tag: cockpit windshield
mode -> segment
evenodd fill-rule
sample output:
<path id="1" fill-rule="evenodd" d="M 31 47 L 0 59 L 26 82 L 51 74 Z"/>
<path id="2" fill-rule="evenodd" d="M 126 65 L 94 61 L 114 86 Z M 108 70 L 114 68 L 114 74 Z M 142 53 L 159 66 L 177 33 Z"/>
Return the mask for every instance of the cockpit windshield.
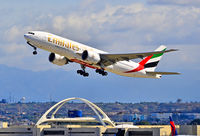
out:
<path id="1" fill-rule="evenodd" d="M 32 32 L 28 32 L 28 34 L 30 34 L 34 35 L 35 33 Z"/>

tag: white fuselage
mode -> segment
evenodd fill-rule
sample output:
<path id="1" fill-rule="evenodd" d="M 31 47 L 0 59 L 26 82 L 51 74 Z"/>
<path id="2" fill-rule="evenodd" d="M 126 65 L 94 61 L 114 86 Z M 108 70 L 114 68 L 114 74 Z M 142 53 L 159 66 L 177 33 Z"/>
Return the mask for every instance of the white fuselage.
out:
<path id="1" fill-rule="evenodd" d="M 84 50 L 89 50 L 87 51 L 95 52 L 101 54 L 107 54 L 107 52 L 102 51 L 71 40 L 55 35 L 50 33 L 38 31 L 33 31 L 34 33 L 34 35 L 30 34 L 25 34 L 24 36 L 25 38 L 29 43 L 35 47 L 54 53 L 64 56 L 71 61 L 76 62 L 87 67 L 89 67 L 94 69 L 98 69 L 102 68 L 98 65 L 94 64 L 90 64 L 86 61 L 82 60 L 82 59 L 81 55 Z M 154 76 L 146 74 L 146 72 L 144 69 L 136 72 L 125 73 L 126 71 L 130 71 L 137 68 L 139 64 L 135 62 L 128 60 L 130 61 L 119 61 L 112 65 L 110 65 L 104 68 L 105 70 L 119 75 L 131 77 L 153 78 L 160 78 L 160 76 Z"/>

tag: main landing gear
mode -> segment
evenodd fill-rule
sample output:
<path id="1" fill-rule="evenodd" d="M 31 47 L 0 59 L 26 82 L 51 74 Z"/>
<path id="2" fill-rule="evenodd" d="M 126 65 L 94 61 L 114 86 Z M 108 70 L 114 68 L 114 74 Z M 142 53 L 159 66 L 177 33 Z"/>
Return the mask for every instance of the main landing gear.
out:
<path id="1" fill-rule="evenodd" d="M 96 73 L 98 73 L 102 75 L 103 76 L 107 76 L 109 74 L 102 69 L 96 69 Z"/>
<path id="2" fill-rule="evenodd" d="M 26 43 L 29 44 L 32 48 L 33 46 L 34 52 L 33 50 L 33 55 L 36 55 L 37 54 L 37 50 L 36 52 L 37 48 L 28 42 Z"/>
<path id="3" fill-rule="evenodd" d="M 89 75 L 90 74 L 85 71 L 85 66 L 83 65 L 81 65 L 82 70 L 77 70 L 77 74 L 83 75 L 84 77 L 88 77 Z"/>
<path id="4" fill-rule="evenodd" d="M 37 51 L 37 48 L 36 47 L 32 47 L 34 48 L 33 55 L 36 55 L 37 53 L 36 49 Z"/>
<path id="5" fill-rule="evenodd" d="M 81 65 L 82 70 L 77 70 L 77 74 L 83 75 L 84 77 L 88 77 L 89 76 L 89 72 L 88 74 L 85 70 L 86 67 L 83 65 Z M 96 73 L 98 73 L 102 75 L 102 76 L 106 76 L 109 74 L 103 70 L 105 69 L 96 69 Z"/>

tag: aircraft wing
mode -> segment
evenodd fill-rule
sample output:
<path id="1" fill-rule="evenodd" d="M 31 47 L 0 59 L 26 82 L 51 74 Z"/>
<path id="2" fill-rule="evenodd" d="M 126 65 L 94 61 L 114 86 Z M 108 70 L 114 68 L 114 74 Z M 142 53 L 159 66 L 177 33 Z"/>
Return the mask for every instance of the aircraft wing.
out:
<path id="1" fill-rule="evenodd" d="M 113 64 L 119 61 L 123 61 L 124 60 L 128 61 L 128 60 L 140 58 L 143 59 L 145 57 L 150 56 L 154 54 L 167 53 L 165 52 L 177 51 L 177 49 L 169 49 L 171 50 L 159 51 L 150 52 L 138 53 L 122 54 L 100 54 L 100 56 L 102 60 L 101 59 L 101 64 L 105 65 L 103 66 L 108 66 Z"/>

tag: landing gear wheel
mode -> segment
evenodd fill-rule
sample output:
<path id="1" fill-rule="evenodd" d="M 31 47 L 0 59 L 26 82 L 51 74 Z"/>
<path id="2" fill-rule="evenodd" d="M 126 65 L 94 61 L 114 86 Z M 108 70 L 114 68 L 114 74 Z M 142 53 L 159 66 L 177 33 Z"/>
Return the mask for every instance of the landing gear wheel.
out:
<path id="1" fill-rule="evenodd" d="M 109 74 L 102 69 L 96 69 L 95 72 L 101 74 L 103 76 L 107 76 Z"/>
<path id="2" fill-rule="evenodd" d="M 33 55 L 36 55 L 37 53 L 37 51 L 33 51 Z"/>
<path id="3" fill-rule="evenodd" d="M 81 70 L 77 70 L 77 74 L 80 74 L 81 72 Z"/>
<path id="4" fill-rule="evenodd" d="M 102 74 L 103 76 L 107 76 L 109 74 L 107 72 L 103 72 Z"/>
<path id="5" fill-rule="evenodd" d="M 95 72 L 98 73 L 99 73 L 99 69 L 96 69 Z"/>
<path id="6" fill-rule="evenodd" d="M 83 73 L 84 78 L 85 77 L 88 77 L 89 75 L 89 73 Z"/>
<path id="7" fill-rule="evenodd" d="M 80 70 L 80 75 L 83 75 L 84 73 L 84 71 Z"/>
<path id="8" fill-rule="evenodd" d="M 100 69 L 99 74 L 102 74 L 102 76 L 104 72 L 105 71 L 101 70 Z"/>
<path id="9" fill-rule="evenodd" d="M 82 70 L 77 70 L 77 74 L 83 75 L 84 77 L 88 77 L 89 75 L 89 73 L 85 72 L 85 66 L 83 65 L 81 65 Z"/>

